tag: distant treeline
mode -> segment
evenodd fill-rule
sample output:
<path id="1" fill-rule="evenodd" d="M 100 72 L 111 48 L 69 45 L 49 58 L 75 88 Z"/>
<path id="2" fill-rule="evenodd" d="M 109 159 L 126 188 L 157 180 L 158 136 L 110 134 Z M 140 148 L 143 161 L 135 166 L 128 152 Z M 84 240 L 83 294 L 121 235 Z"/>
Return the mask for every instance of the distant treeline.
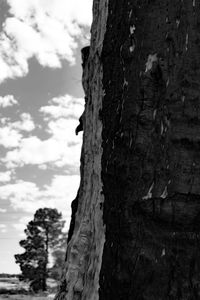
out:
<path id="1" fill-rule="evenodd" d="M 16 278 L 17 277 L 18 279 L 19 275 L 20 274 L 10 274 L 4 273 L 0 273 L 0 278 Z"/>

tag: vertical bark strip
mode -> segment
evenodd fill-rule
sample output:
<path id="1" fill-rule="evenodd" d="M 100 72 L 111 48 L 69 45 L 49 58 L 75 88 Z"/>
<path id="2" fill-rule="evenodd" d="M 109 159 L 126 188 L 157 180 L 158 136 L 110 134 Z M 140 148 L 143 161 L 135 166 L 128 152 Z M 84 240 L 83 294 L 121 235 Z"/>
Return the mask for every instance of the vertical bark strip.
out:
<path id="1" fill-rule="evenodd" d="M 104 94 L 102 83 L 103 73 L 102 69 L 101 56 L 107 17 L 108 0 L 95 0 L 93 6 L 93 15 L 92 36 L 89 56 L 88 61 L 84 63 L 83 80 L 83 85 L 86 96 L 86 101 L 85 112 L 83 116 L 83 124 L 84 132 L 81 159 L 81 181 L 79 191 L 76 199 L 73 205 L 73 216 L 70 233 L 70 240 L 68 244 L 65 266 L 59 292 L 55 299 L 60 300 L 66 299 L 67 300 L 98 300 L 99 296 L 98 292 L 99 288 L 99 276 L 104 243 L 105 239 L 105 227 L 103 223 L 103 207 L 104 199 L 102 191 L 101 171 L 102 165 L 101 161 L 102 153 L 102 122 L 99 117 L 102 106 L 102 101 Z"/>

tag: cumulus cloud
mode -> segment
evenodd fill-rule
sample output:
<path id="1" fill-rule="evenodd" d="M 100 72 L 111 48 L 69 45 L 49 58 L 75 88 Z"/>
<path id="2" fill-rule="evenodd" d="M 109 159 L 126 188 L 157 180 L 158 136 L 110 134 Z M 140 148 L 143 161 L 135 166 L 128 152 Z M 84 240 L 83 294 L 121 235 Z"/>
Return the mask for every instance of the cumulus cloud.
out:
<path id="1" fill-rule="evenodd" d="M 0 198 L 3 200 L 9 200 L 13 209 L 23 211 L 29 213 L 33 213 L 39 208 L 47 207 L 56 208 L 61 212 L 65 218 L 67 222 L 67 226 L 69 226 L 70 219 L 71 213 L 71 201 L 75 198 L 78 188 L 80 179 L 78 175 L 58 175 L 54 176 L 50 185 L 46 185 L 41 189 L 33 182 L 24 181 L 20 180 L 13 184 L 7 184 L 0 187 Z M 14 226 L 21 231 L 24 222 L 20 222 L 19 226 Z M 26 222 L 29 219 L 25 219 Z"/>
<path id="2" fill-rule="evenodd" d="M 53 68 L 60 68 L 62 60 L 66 60 L 71 63 L 75 62 L 74 52 L 78 45 L 77 40 L 84 36 L 84 26 L 90 26 L 92 15 L 92 0 L 72 0 L 53 0 L 49 1 L 45 0 L 7 0 L 10 7 L 10 12 L 11 16 L 6 19 L 3 27 L 3 31 L 0 36 L 0 83 L 7 78 L 13 78 L 26 75 L 28 71 L 28 61 L 31 57 L 35 57 L 42 66 L 47 66 Z"/>
<path id="3" fill-rule="evenodd" d="M 50 164 L 60 168 L 69 165 L 78 168 L 79 164 L 81 147 L 81 134 L 75 137 L 75 129 L 78 124 L 78 119 L 83 111 L 83 99 L 75 98 L 69 95 L 66 95 L 50 100 L 48 106 L 41 107 L 40 111 L 46 121 L 47 126 L 46 129 L 50 136 L 48 139 L 42 140 L 36 136 L 32 136 L 25 138 L 21 136 L 15 148 L 15 149 L 7 152 L 6 157 L 2 161 L 10 168 L 22 166 L 29 164 L 40 165 L 41 170 L 47 168 L 46 164 Z"/>
<path id="4" fill-rule="evenodd" d="M 78 119 L 82 113 L 83 111 L 83 106 L 84 100 L 81 98 L 76 98 L 69 95 L 63 95 L 65 96 L 56 97 L 50 100 L 48 105 L 40 108 L 40 112 L 42 112 L 45 116 L 47 120 L 51 118 L 52 119 L 65 118 L 69 119 L 70 118 L 74 119 Z"/>
<path id="5" fill-rule="evenodd" d="M 41 140 L 36 136 L 32 136 L 30 137 L 21 139 L 20 147 L 19 147 L 14 150 L 8 152 L 4 161 L 8 163 L 10 167 L 18 166 L 22 166 L 28 164 L 42 164 L 48 162 L 53 162 L 59 160 L 62 155 L 65 149 L 63 144 L 61 149 L 60 147 L 61 145 L 57 143 L 54 139 Z"/>
<path id="6" fill-rule="evenodd" d="M 21 131 L 25 131 L 29 132 L 34 130 L 35 129 L 35 125 L 31 116 L 29 113 L 22 113 L 20 116 L 21 121 L 14 122 L 10 124 L 11 127 Z"/>
<path id="7" fill-rule="evenodd" d="M 30 132 L 35 129 L 35 125 L 32 118 L 30 114 L 26 113 L 22 113 L 19 117 L 19 121 L 14 122 L 10 122 L 10 118 L 2 118 L 0 121 L 1 125 L 0 130 L 0 145 L 4 146 L 6 148 L 14 148 L 19 146 L 23 137 L 23 131 L 26 132 Z"/>
<path id="8" fill-rule="evenodd" d="M 13 95 L 8 95 L 4 96 L 0 96 L 0 107 L 2 107 L 3 108 L 12 106 L 18 104 L 18 102 L 14 97 Z"/>
<path id="9" fill-rule="evenodd" d="M 10 148 L 17 147 L 19 144 L 22 138 L 22 134 L 16 130 L 14 129 L 10 126 L 5 126 L 0 128 L 0 145 L 4 146 L 6 148 Z"/>
<path id="10" fill-rule="evenodd" d="M 2 208 L 0 208 L 0 213 L 6 213 L 7 210 Z"/>
<path id="11" fill-rule="evenodd" d="M 9 182 L 11 180 L 12 172 L 10 171 L 6 171 L 4 172 L 0 172 L 0 182 Z M 1 213 L 1 209 L 0 211 Z"/>

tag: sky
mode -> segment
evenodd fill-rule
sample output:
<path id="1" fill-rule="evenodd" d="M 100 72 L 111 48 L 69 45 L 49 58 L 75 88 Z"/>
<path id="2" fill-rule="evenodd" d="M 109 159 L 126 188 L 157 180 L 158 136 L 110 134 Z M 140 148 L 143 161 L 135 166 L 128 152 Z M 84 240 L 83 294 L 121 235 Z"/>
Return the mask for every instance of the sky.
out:
<path id="1" fill-rule="evenodd" d="M 75 135 L 75 129 L 84 107 L 84 95 L 81 83 L 82 74 L 80 49 L 89 44 L 89 35 L 92 18 L 92 0 L 0 0 L 0 243 L 0 273 L 19 273 L 20 270 L 14 259 L 14 255 L 24 251 L 19 245 L 19 241 L 25 237 L 24 230 L 28 222 L 32 219 L 36 209 L 44 207 L 57 208 L 66 221 L 66 231 L 69 227 L 71 212 L 71 201 L 75 198 L 79 185 L 80 179 L 79 174 L 82 133 Z"/>

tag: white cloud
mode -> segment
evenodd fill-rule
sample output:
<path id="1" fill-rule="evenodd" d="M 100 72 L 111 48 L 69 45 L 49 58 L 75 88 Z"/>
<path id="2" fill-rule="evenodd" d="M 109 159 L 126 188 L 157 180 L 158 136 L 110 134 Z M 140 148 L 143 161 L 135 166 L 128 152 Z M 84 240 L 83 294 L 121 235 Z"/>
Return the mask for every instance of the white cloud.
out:
<path id="1" fill-rule="evenodd" d="M 6 148 L 14 148 L 19 146 L 22 140 L 23 136 L 22 131 L 29 132 L 35 129 L 35 125 L 30 114 L 26 113 L 22 113 L 20 116 L 20 120 L 15 122 L 10 122 L 10 118 L 2 118 L 2 120 L 0 120 L 1 125 L 0 130 L 0 145 L 4 146 Z"/>
<path id="2" fill-rule="evenodd" d="M 4 108 L 7 107 L 12 106 L 18 104 L 17 100 L 15 99 L 13 95 L 8 95 L 4 96 L 0 96 L 0 107 Z"/>
<path id="3" fill-rule="evenodd" d="M 0 186 L 0 198 L 3 200 L 9 200 L 13 209 L 23 211 L 29 213 L 34 213 L 38 208 L 47 207 L 56 208 L 62 213 L 65 218 L 67 222 L 67 226 L 69 226 L 70 219 L 71 213 L 71 201 L 75 198 L 78 188 L 80 179 L 78 175 L 55 175 L 50 185 L 46 185 L 41 189 L 33 182 L 22 181 L 20 180 L 13 184 L 9 184 Z M 19 226 L 15 226 L 15 228 L 22 229 L 22 225 L 20 225 L 25 223 L 21 222 Z"/>
<path id="4" fill-rule="evenodd" d="M 21 200 L 22 201 L 26 201 L 24 200 L 29 199 L 30 203 L 32 201 L 34 201 L 34 199 L 33 195 L 37 194 L 38 190 L 38 189 L 35 183 L 30 182 L 26 182 L 22 181 L 19 180 L 12 184 L 8 184 L 0 186 L 0 196 L 2 200 L 10 199 L 11 201 L 17 198 Z"/>
<path id="5" fill-rule="evenodd" d="M 50 0 L 52 1 L 46 0 L 7 0 L 7 1 L 11 7 L 11 13 L 17 17 L 23 20 L 32 16 L 36 15 L 37 19 L 43 17 L 44 12 L 48 13 L 50 16 L 54 16 L 55 18 L 64 22 L 69 25 L 69 32 L 74 31 L 74 25 L 70 22 L 75 21 L 82 25 L 90 25 L 91 21 L 91 16 L 92 0 L 79 1 L 81 0 L 74 0 L 73 2 L 68 0 Z"/>
<path id="6" fill-rule="evenodd" d="M 0 182 L 9 182 L 11 179 L 12 172 L 10 171 L 6 171 L 4 172 L 0 172 Z"/>
<path id="7" fill-rule="evenodd" d="M 39 111 L 45 114 L 47 119 L 54 118 L 59 118 L 64 117 L 68 119 L 70 118 L 77 119 L 79 118 L 83 111 L 83 107 L 84 101 L 82 98 L 75 98 L 69 95 L 64 95 L 64 96 L 53 98 L 53 99 L 49 101 L 49 105 L 41 107 Z"/>
<path id="8" fill-rule="evenodd" d="M 0 232 L 3 233 L 7 232 L 7 229 L 5 224 L 0 224 Z"/>
<path id="9" fill-rule="evenodd" d="M 12 126 L 7 126 L 0 128 L 0 145 L 4 146 L 6 148 L 10 148 L 17 147 L 19 144 L 22 138 L 22 134 L 18 132 L 18 130 L 13 129 Z"/>
<path id="10" fill-rule="evenodd" d="M 57 143 L 58 142 L 54 139 L 50 139 L 52 138 L 42 141 L 36 136 L 30 136 L 32 137 L 24 138 L 21 140 L 20 147 L 8 152 L 6 156 L 5 161 L 9 163 L 13 166 L 22 166 L 26 164 L 42 164 L 48 162 L 53 162 L 57 160 L 61 157 L 64 150 L 63 148 L 60 148 L 61 145 Z"/>
<path id="11" fill-rule="evenodd" d="M 42 164 L 37 167 L 42 170 L 47 170 L 48 166 L 46 164 Z"/>
<path id="12" fill-rule="evenodd" d="M 25 237 L 24 230 L 29 222 L 30 221 L 34 218 L 31 216 L 25 216 L 21 218 L 20 218 L 17 223 L 13 224 L 13 227 L 20 232 L 20 236 Z"/>
<path id="13" fill-rule="evenodd" d="M 82 137 L 80 133 L 77 137 L 75 134 L 75 129 L 79 123 L 78 119 L 82 113 L 83 109 L 83 99 L 76 98 L 66 95 L 50 100 L 48 105 L 41 108 L 40 111 L 43 115 L 47 123 L 47 130 L 51 137 L 43 141 L 36 136 L 32 136 L 25 138 L 21 137 L 13 150 L 7 152 L 6 157 L 2 161 L 10 168 L 31 164 L 40 165 L 43 169 L 47 168 L 47 163 L 59 167 L 63 167 L 69 164 L 77 169 L 79 165 Z"/>
<path id="14" fill-rule="evenodd" d="M 0 208 L 0 213 L 4 213 L 8 210 L 2 208 Z"/>
<path id="15" fill-rule="evenodd" d="M 62 127 L 58 128 L 53 128 L 54 132 L 60 134 L 57 138 L 50 138 L 44 141 L 35 136 L 32 136 L 27 138 L 23 138 L 20 143 L 20 147 L 13 150 L 7 152 L 6 157 L 1 161 L 5 162 L 8 168 L 18 167 L 23 166 L 28 164 L 37 165 L 42 165 L 43 169 L 45 163 L 50 163 L 56 166 L 61 167 L 65 165 L 72 165 L 76 167 L 79 165 L 80 151 L 80 135 L 78 139 L 79 143 L 75 143 L 70 147 L 68 147 L 68 141 L 67 136 L 63 136 L 65 132 L 64 132 Z M 74 131 L 75 126 L 71 129 Z"/>
<path id="16" fill-rule="evenodd" d="M 35 57 L 42 66 L 46 66 L 54 68 L 61 67 L 61 61 L 66 60 L 73 64 L 75 60 L 74 52 L 77 47 L 77 40 L 83 39 L 84 33 L 83 26 L 90 26 L 92 17 L 92 0 L 72 0 L 74 1 L 66 0 L 6 0 L 10 6 L 10 12 L 12 16 L 6 19 L 3 27 L 3 31 L 0 36 L 0 83 L 7 78 L 13 78 L 26 75 L 28 71 L 28 61 L 31 57 Z"/>
<path id="17" fill-rule="evenodd" d="M 22 113 L 20 117 L 21 119 L 22 120 L 12 123 L 11 122 L 11 127 L 22 131 L 26 131 L 29 132 L 35 129 L 35 125 L 31 116 L 29 113 Z"/>

